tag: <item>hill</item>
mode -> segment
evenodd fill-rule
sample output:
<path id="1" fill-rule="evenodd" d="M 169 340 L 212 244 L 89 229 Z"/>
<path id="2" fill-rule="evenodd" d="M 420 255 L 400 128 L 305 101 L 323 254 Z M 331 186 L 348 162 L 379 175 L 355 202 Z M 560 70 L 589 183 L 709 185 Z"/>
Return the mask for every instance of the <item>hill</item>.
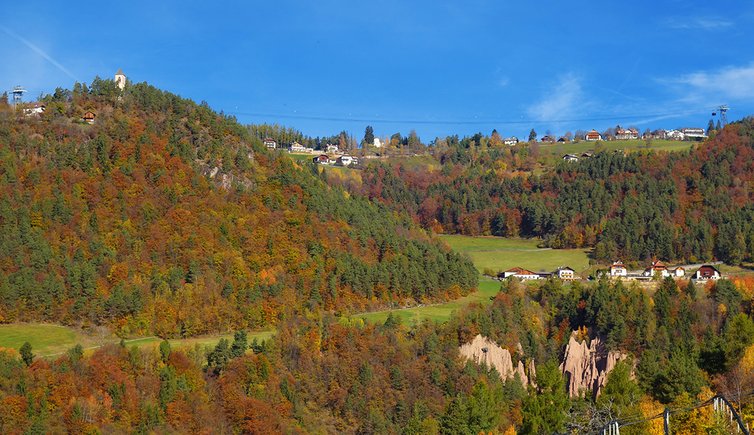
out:
<path id="1" fill-rule="evenodd" d="M 476 287 L 477 276 L 472 264 L 429 236 L 404 216 L 326 185 L 313 167 L 267 151 L 256 137 L 230 117 L 143 83 L 131 85 L 121 94 L 112 81 L 95 79 L 89 87 L 77 83 L 72 91 L 60 89 L 44 98 L 48 109 L 41 117 L 27 117 L 0 106 L 0 322 L 51 321 L 84 326 L 108 325 L 121 334 L 154 334 L 165 337 L 186 336 L 273 325 L 293 312 L 318 309 L 348 311 L 457 297 Z M 92 125 L 80 119 L 87 110 L 97 115 Z"/>
<path id="2" fill-rule="evenodd" d="M 443 165 L 439 168 L 404 165 L 399 159 L 370 163 L 358 178 L 341 184 L 353 192 L 378 201 L 397 210 L 408 211 L 417 223 L 438 233 L 537 238 L 542 245 L 554 248 L 594 248 L 593 255 L 597 260 L 608 261 L 616 259 L 643 261 L 649 258 L 695 262 L 717 259 L 736 265 L 753 260 L 754 244 L 754 194 L 750 188 L 754 175 L 752 160 L 754 153 L 754 119 L 748 118 L 727 126 L 707 141 L 685 151 L 667 152 L 636 150 L 625 152 L 603 150 L 574 162 L 561 161 L 540 169 L 534 154 L 545 152 L 528 146 L 509 148 L 486 148 L 465 140 L 443 150 L 438 148 L 435 158 Z"/>

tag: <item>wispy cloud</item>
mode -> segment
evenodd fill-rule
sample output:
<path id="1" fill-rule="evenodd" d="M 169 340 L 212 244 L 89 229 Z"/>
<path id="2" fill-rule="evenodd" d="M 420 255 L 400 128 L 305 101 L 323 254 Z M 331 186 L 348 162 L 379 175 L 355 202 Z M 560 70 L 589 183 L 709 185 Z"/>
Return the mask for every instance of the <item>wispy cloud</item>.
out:
<path id="1" fill-rule="evenodd" d="M 667 20 L 667 27 L 674 29 L 690 29 L 713 30 L 728 28 L 733 26 L 733 22 L 725 19 L 714 17 L 675 17 Z"/>
<path id="2" fill-rule="evenodd" d="M 701 100 L 749 100 L 754 99 L 754 61 L 747 65 L 741 66 L 728 66 L 717 70 L 692 72 L 666 81 L 678 87 L 681 92 L 687 94 L 693 99 L 697 98 Z"/>
<path id="3" fill-rule="evenodd" d="M 527 114 L 535 120 L 543 122 L 551 122 L 555 123 L 559 120 L 571 118 L 576 115 L 579 110 L 583 112 L 584 95 L 580 78 L 576 75 L 572 73 L 568 73 L 559 77 L 556 84 L 549 90 L 543 96 L 540 100 L 530 105 L 527 109 Z"/>
<path id="4" fill-rule="evenodd" d="M 53 65 L 68 76 L 76 81 L 80 80 L 68 69 L 60 63 L 53 58 L 47 53 L 36 45 L 19 35 L 4 26 L 0 26 L 3 31 L 10 36 L 23 44 Z"/>
<path id="5" fill-rule="evenodd" d="M 508 86 L 510 82 L 510 79 L 507 77 L 500 77 L 497 83 L 499 87 L 503 88 Z"/>

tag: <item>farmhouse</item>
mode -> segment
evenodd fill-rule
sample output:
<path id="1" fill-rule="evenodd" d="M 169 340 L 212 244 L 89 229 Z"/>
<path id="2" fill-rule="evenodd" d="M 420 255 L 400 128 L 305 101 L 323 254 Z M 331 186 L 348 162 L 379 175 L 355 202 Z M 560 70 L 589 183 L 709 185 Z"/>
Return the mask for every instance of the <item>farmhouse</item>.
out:
<path id="1" fill-rule="evenodd" d="M 613 263 L 610 268 L 609 272 L 611 277 L 618 277 L 622 276 L 623 277 L 627 276 L 628 271 L 622 261 L 619 260 L 614 262 Z"/>
<path id="2" fill-rule="evenodd" d="M 652 262 L 651 266 L 644 271 L 643 275 L 649 277 L 653 277 L 658 275 L 664 278 L 670 276 L 670 273 L 667 268 L 665 264 L 658 260 Z"/>
<path id="3" fill-rule="evenodd" d="M 516 137 L 514 136 L 503 139 L 503 143 L 506 145 L 512 146 L 517 144 L 519 143 L 519 139 Z"/>
<path id="4" fill-rule="evenodd" d="M 573 154 L 567 154 L 562 157 L 562 158 L 564 161 L 571 162 L 577 162 L 579 159 L 579 157 Z"/>
<path id="5" fill-rule="evenodd" d="M 351 156 L 347 155 L 342 155 L 344 156 L 341 156 L 337 159 L 336 164 L 340 166 L 348 166 L 354 164 L 354 160 Z"/>
<path id="6" fill-rule="evenodd" d="M 330 160 L 328 155 L 326 154 L 320 154 L 320 155 L 313 158 L 313 162 L 319 164 L 330 164 Z"/>
<path id="7" fill-rule="evenodd" d="M 303 153 L 308 152 L 309 148 L 306 147 L 297 142 L 293 142 L 289 147 L 289 151 L 292 153 Z"/>
<path id="8" fill-rule="evenodd" d="M 571 142 L 569 141 L 571 140 L 564 136 L 562 136 L 556 141 L 559 143 L 566 143 Z"/>
<path id="9" fill-rule="evenodd" d="M 82 116 L 83 121 L 89 124 L 93 124 L 96 116 L 96 114 L 90 111 L 88 111 Z"/>
<path id="10" fill-rule="evenodd" d="M 626 129 L 620 128 L 616 130 L 615 138 L 619 140 L 629 140 L 638 139 L 639 133 L 637 129 L 633 128 Z"/>
<path id="11" fill-rule="evenodd" d="M 266 147 L 270 149 L 273 149 L 277 147 L 277 143 L 274 139 L 267 137 L 269 138 L 265 138 L 263 142 Z"/>
<path id="12" fill-rule="evenodd" d="M 23 109 L 23 112 L 25 116 L 39 116 L 44 113 L 46 109 L 46 105 L 42 103 L 36 103 L 31 106 Z"/>
<path id="13" fill-rule="evenodd" d="M 678 278 L 683 278 L 685 275 L 685 270 L 684 268 L 679 266 L 679 267 L 674 268 L 669 270 L 670 275 L 675 277 Z"/>
<path id="14" fill-rule="evenodd" d="M 576 279 L 575 271 L 569 267 L 561 267 L 556 270 L 553 274 L 559 278 L 560 279 L 566 281 L 570 281 Z"/>
<path id="15" fill-rule="evenodd" d="M 549 135 L 546 135 L 542 137 L 541 142 L 554 143 L 556 142 L 555 138 L 553 136 Z"/>
<path id="16" fill-rule="evenodd" d="M 717 280 L 721 278 L 721 272 L 712 265 L 703 265 L 693 274 L 693 280 L 700 281 Z"/>
<path id="17" fill-rule="evenodd" d="M 602 139 L 602 137 L 600 133 L 595 130 L 591 130 L 591 131 L 585 134 L 584 140 L 589 141 L 598 141 Z"/>
<path id="18" fill-rule="evenodd" d="M 684 136 L 685 140 L 701 140 L 707 137 L 703 128 L 683 128 L 679 130 Z"/>
<path id="19" fill-rule="evenodd" d="M 513 277 L 518 278 L 522 280 L 535 280 L 543 278 L 540 274 L 524 269 L 516 267 L 503 272 L 498 277 L 505 279 Z"/>

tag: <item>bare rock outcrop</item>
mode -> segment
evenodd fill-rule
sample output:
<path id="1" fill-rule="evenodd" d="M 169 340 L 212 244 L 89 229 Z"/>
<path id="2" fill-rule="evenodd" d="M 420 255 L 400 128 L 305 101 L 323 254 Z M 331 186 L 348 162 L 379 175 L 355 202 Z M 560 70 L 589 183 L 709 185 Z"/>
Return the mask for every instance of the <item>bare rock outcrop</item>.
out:
<path id="1" fill-rule="evenodd" d="M 528 371 L 520 360 L 514 368 L 512 357 L 509 351 L 499 346 L 495 343 L 482 335 L 477 335 L 471 342 L 461 346 L 459 350 L 461 355 L 469 360 L 495 368 L 503 380 L 514 378 L 517 373 L 524 387 L 529 384 L 529 377 L 527 373 L 531 374 L 535 373 L 535 368 L 532 360 L 528 365 Z"/>
<path id="2" fill-rule="evenodd" d="M 594 338 L 587 345 L 587 340 L 580 342 L 576 339 L 579 331 L 574 331 L 569 340 L 560 368 L 566 379 L 567 389 L 570 396 L 574 397 L 584 394 L 593 397 L 597 397 L 606 383 L 608 374 L 612 371 L 618 361 L 625 359 L 627 355 L 617 351 L 608 351 L 599 338 Z"/>

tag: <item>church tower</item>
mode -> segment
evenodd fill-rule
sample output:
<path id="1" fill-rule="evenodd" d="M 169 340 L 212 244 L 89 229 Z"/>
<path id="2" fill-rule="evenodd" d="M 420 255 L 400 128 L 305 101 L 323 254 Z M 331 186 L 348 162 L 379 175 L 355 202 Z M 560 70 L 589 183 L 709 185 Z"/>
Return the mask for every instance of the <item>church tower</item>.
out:
<path id="1" fill-rule="evenodd" d="M 122 90 L 125 88 L 126 81 L 126 77 L 124 73 L 123 74 L 122 69 L 119 68 L 114 77 L 114 80 L 119 89 Z"/>

